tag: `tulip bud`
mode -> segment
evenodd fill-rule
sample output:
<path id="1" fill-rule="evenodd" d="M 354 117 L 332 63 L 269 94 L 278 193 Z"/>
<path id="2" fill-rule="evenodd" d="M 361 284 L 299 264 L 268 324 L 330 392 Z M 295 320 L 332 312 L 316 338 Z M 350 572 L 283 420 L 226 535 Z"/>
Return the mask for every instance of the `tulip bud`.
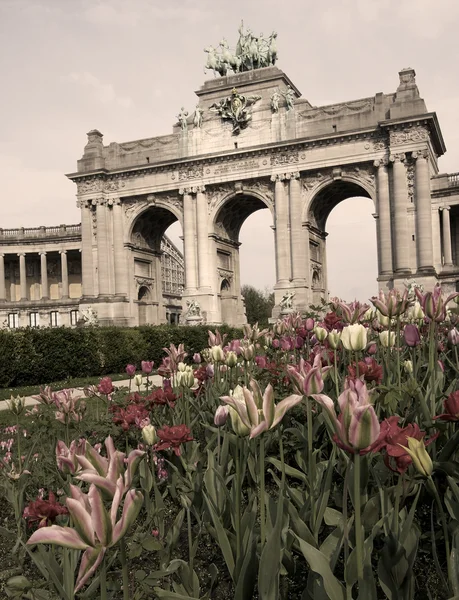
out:
<path id="1" fill-rule="evenodd" d="M 310 332 L 311 331 L 314 329 L 315 323 L 313 318 L 307 318 L 305 322 L 305 326 L 306 330 Z"/>
<path id="2" fill-rule="evenodd" d="M 135 374 L 136 370 L 136 366 L 132 364 L 128 364 L 125 369 L 126 373 L 131 377 Z"/>
<path id="3" fill-rule="evenodd" d="M 389 331 L 384 331 L 379 334 L 380 343 L 384 348 L 393 347 L 395 344 L 395 339 L 396 337 L 395 332 L 391 331 L 389 336 Z"/>
<path id="4" fill-rule="evenodd" d="M 147 374 L 147 375 L 151 373 L 153 369 L 154 363 L 153 361 L 141 361 L 141 369 L 143 373 Z"/>
<path id="5" fill-rule="evenodd" d="M 412 459 L 414 465 L 417 470 L 422 476 L 427 478 L 430 477 L 433 471 L 433 463 L 425 447 L 424 441 L 407 436 L 408 448 L 399 444 L 403 448 L 406 450 Z"/>
<path id="6" fill-rule="evenodd" d="M 359 324 L 352 324 L 354 325 L 349 325 L 343 328 L 341 336 L 341 340 L 343 345 L 346 350 L 351 350 L 358 351 L 362 350 L 366 347 L 367 341 L 367 329 L 363 325 Z"/>
<path id="7" fill-rule="evenodd" d="M 150 446 L 154 445 L 158 440 L 158 437 L 156 433 L 156 429 L 152 424 L 144 426 L 141 431 L 142 435 L 142 437 L 145 443 Z"/>
<path id="8" fill-rule="evenodd" d="M 369 355 L 373 355 L 377 353 L 377 344 L 373 342 L 367 345 L 366 351 Z"/>
<path id="9" fill-rule="evenodd" d="M 214 362 L 223 362 L 225 358 L 223 350 L 221 346 L 217 345 L 213 346 L 210 351 L 211 356 L 211 360 Z"/>
<path id="10" fill-rule="evenodd" d="M 244 359 L 244 360 L 248 361 L 253 359 L 255 352 L 255 350 L 253 344 L 248 344 L 250 345 L 244 345 L 241 349 L 241 353 Z"/>
<path id="11" fill-rule="evenodd" d="M 318 326 L 317 325 L 314 329 L 314 333 L 316 338 L 319 342 L 324 342 L 327 337 L 328 333 L 328 332 L 325 328 Z"/>
<path id="12" fill-rule="evenodd" d="M 138 374 L 134 376 L 134 383 L 136 386 L 140 388 L 142 384 L 143 379 L 141 374 Z"/>
<path id="13" fill-rule="evenodd" d="M 237 364 L 237 354 L 233 351 L 228 351 L 226 355 L 226 360 L 225 358 L 226 365 L 230 368 L 234 368 Z"/>
<path id="14" fill-rule="evenodd" d="M 384 315 L 378 311 L 377 312 L 377 319 L 379 323 L 383 326 L 388 327 L 390 322 L 390 321 L 389 317 Z"/>
<path id="15" fill-rule="evenodd" d="M 425 316 L 420 303 L 419 301 L 416 301 L 413 306 L 411 314 L 411 318 L 414 320 L 424 320 Z"/>
<path id="16" fill-rule="evenodd" d="M 193 371 L 191 370 L 187 370 L 180 373 L 180 385 L 191 389 L 195 384 L 195 380 Z"/>
<path id="17" fill-rule="evenodd" d="M 200 364 L 202 362 L 201 355 L 199 353 L 195 353 L 193 356 L 193 362 L 196 364 Z"/>
<path id="18" fill-rule="evenodd" d="M 421 340 L 419 331 L 417 326 L 413 324 L 407 324 L 404 329 L 403 336 L 406 344 L 410 347 L 414 347 L 419 344 Z"/>
<path id="19" fill-rule="evenodd" d="M 374 319 L 375 315 L 375 311 L 374 309 L 370 307 L 364 314 L 362 318 L 362 320 L 367 321 L 371 321 Z"/>
<path id="20" fill-rule="evenodd" d="M 334 350 L 338 349 L 340 343 L 341 337 L 341 333 L 336 330 L 332 330 L 328 335 L 328 342 L 330 347 Z"/>
<path id="21" fill-rule="evenodd" d="M 9 401 L 7 399 L 6 404 L 11 413 L 12 413 L 17 416 L 21 415 L 24 409 L 25 405 L 25 399 L 24 397 L 16 396 L 18 397 L 11 396 Z"/>
<path id="22" fill-rule="evenodd" d="M 223 426 L 226 422 L 229 414 L 229 407 L 227 406 L 223 406 L 223 405 L 218 407 L 215 413 L 214 418 L 214 424 L 219 427 Z"/>
<path id="23" fill-rule="evenodd" d="M 182 362 L 179 362 L 177 366 L 178 371 L 180 372 L 184 372 L 186 369 L 186 364 Z"/>
<path id="24" fill-rule="evenodd" d="M 411 360 L 405 360 L 403 364 L 405 370 L 408 374 L 412 374 L 413 372 L 413 364 Z"/>

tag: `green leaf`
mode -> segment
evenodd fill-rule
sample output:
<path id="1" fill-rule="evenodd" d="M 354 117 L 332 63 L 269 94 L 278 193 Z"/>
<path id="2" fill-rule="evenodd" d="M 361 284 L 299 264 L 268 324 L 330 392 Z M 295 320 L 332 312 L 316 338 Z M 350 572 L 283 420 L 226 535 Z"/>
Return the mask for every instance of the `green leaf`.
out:
<path id="1" fill-rule="evenodd" d="M 300 480 L 307 483 L 308 479 L 305 474 L 298 470 L 286 464 L 285 465 L 285 471 L 286 475 Z M 265 460 L 275 466 L 281 473 L 282 470 L 282 465 L 281 461 L 272 457 L 269 457 Z"/>
<path id="2" fill-rule="evenodd" d="M 203 496 L 205 500 L 215 528 L 220 548 L 232 579 L 234 575 L 234 558 L 231 546 L 226 532 L 216 512 L 214 505 L 207 495 L 203 491 Z"/>
<path id="3" fill-rule="evenodd" d="M 282 489 L 281 491 L 277 506 L 276 522 L 270 533 L 262 552 L 260 562 L 258 577 L 258 587 L 260 600 L 278 600 L 279 594 L 279 575 L 282 562 L 282 554 L 281 537 L 283 516 L 284 494 Z"/>
<path id="4" fill-rule="evenodd" d="M 311 569 L 322 577 L 323 583 L 325 590 L 328 595 L 330 600 L 345 600 L 345 590 L 343 586 L 333 574 L 327 557 L 303 539 L 294 534 L 300 546 L 302 552 Z"/>

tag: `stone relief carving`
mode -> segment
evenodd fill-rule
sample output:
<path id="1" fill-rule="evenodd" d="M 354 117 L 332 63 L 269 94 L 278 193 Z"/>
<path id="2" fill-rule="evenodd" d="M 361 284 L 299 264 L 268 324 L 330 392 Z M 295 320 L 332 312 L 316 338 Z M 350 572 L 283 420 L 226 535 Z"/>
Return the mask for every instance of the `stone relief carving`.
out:
<path id="1" fill-rule="evenodd" d="M 179 169 L 178 174 L 178 180 L 181 181 L 199 178 L 203 177 L 203 165 L 196 165 L 194 166 L 186 167 L 182 169 Z"/>
<path id="2" fill-rule="evenodd" d="M 110 180 L 93 179 L 88 181 L 77 182 L 77 193 L 82 194 L 93 192 L 110 191 L 116 191 L 120 189 L 125 187 L 125 181 L 116 179 Z"/>
<path id="3" fill-rule="evenodd" d="M 281 307 L 281 312 L 286 311 L 291 311 L 293 308 L 293 298 L 295 297 L 296 293 L 291 291 L 287 291 L 282 297 L 279 303 L 280 309 Z"/>
<path id="4" fill-rule="evenodd" d="M 320 172 L 310 175 L 309 175 L 302 178 L 302 185 L 304 190 L 308 192 L 315 188 L 321 183 L 322 183 L 325 178 L 324 174 Z"/>
<path id="5" fill-rule="evenodd" d="M 378 137 L 374 138 L 372 141 L 373 150 L 376 151 L 385 150 L 387 147 L 387 142 L 386 138 L 378 136 Z"/>
<path id="6" fill-rule="evenodd" d="M 272 186 L 267 183 L 261 181 L 257 181 L 253 183 L 250 183 L 243 188 L 244 192 L 250 193 L 250 191 L 255 191 L 262 195 L 272 204 L 274 200 L 274 195 Z"/>
<path id="7" fill-rule="evenodd" d="M 414 126 L 409 128 L 405 128 L 401 130 L 390 130 L 390 145 L 393 146 L 400 145 L 404 144 L 408 142 L 412 142 L 425 141 L 429 139 L 429 134 L 427 128 L 423 126 Z"/>
<path id="8" fill-rule="evenodd" d="M 342 173 L 344 175 L 350 176 L 364 181 L 374 188 L 375 184 L 375 176 L 373 171 L 373 167 L 365 165 L 361 166 L 357 166 L 349 168 L 343 168 Z"/>
<path id="9" fill-rule="evenodd" d="M 275 90 L 271 96 L 270 100 L 270 104 L 272 112 L 274 113 L 278 113 L 279 109 L 279 103 L 281 99 L 281 96 L 278 89 L 276 90 Z"/>
<path id="10" fill-rule="evenodd" d="M 216 112 L 220 116 L 222 120 L 231 122 L 232 126 L 232 133 L 237 136 L 245 127 L 246 129 L 252 119 L 252 106 L 262 98 L 258 95 L 247 96 L 239 94 L 235 88 L 232 89 L 231 95 L 210 106 L 210 110 Z"/>
<path id="11" fill-rule="evenodd" d="M 409 160 L 407 163 L 407 168 L 406 172 L 407 176 L 407 187 L 409 202 L 412 203 L 414 202 L 414 190 L 415 170 L 415 166 L 413 161 Z"/>
<path id="12" fill-rule="evenodd" d="M 148 279 L 139 277 L 135 277 L 135 281 L 138 287 L 138 288 L 145 287 L 149 288 L 150 290 L 153 286 L 154 281 L 153 277 Z"/>
<path id="13" fill-rule="evenodd" d="M 354 113 L 366 110 L 370 110 L 374 106 L 374 101 L 373 97 L 368 99 L 360 100 L 354 102 L 340 103 L 339 104 L 322 107 L 315 107 L 310 110 L 304 111 L 300 113 L 300 117 L 307 119 L 314 119 L 323 115 L 331 116 L 335 116 Z"/>
<path id="14" fill-rule="evenodd" d="M 208 213 L 209 215 L 220 202 L 223 197 L 230 193 L 235 191 L 234 184 L 226 184 L 218 186 L 213 186 L 209 188 L 208 197 Z"/>
<path id="15" fill-rule="evenodd" d="M 234 275 L 232 271 L 220 268 L 217 269 L 220 279 L 226 279 L 230 285 L 232 283 L 233 277 Z"/>
<path id="16" fill-rule="evenodd" d="M 277 153 L 271 156 L 270 161 L 271 166 L 275 166 L 284 165 L 294 164 L 299 162 L 299 155 L 298 151 L 287 151 L 283 152 Z"/>
<path id="17" fill-rule="evenodd" d="M 191 300 L 187 300 L 186 305 L 187 303 L 186 317 L 200 317 L 201 315 L 201 310 L 200 305 L 197 300 L 192 299 Z"/>

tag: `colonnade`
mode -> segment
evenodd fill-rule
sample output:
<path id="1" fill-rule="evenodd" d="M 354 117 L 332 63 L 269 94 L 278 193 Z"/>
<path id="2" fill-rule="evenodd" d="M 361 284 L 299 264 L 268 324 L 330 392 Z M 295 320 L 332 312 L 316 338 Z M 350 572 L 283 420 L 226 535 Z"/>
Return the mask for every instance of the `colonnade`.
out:
<path id="1" fill-rule="evenodd" d="M 40 260 L 40 273 L 41 295 L 41 300 L 48 300 L 50 297 L 49 293 L 48 274 L 47 256 L 52 252 L 57 252 L 54 250 L 49 252 L 43 251 L 39 252 Z M 19 263 L 19 273 L 20 301 L 27 301 L 27 272 L 26 268 L 27 262 L 26 258 L 27 254 L 37 254 L 21 252 L 14 255 L 18 257 Z M 61 271 L 61 299 L 69 299 L 69 282 L 68 271 L 67 250 L 58 250 L 60 255 Z M 5 253 L 0 253 L 0 301 L 6 301 L 5 267 L 5 256 L 15 256 Z"/>

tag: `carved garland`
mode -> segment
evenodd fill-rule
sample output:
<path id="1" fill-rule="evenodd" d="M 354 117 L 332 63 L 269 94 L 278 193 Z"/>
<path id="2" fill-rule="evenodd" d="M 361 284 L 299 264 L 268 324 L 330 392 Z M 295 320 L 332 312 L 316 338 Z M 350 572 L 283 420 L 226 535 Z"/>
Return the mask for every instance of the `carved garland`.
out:
<path id="1" fill-rule="evenodd" d="M 390 136 L 390 145 L 393 146 L 402 145 L 408 142 L 414 142 L 425 141 L 429 139 L 429 132 L 425 126 L 417 125 L 418 126 L 406 127 L 400 130 L 390 130 L 389 134 Z"/>

